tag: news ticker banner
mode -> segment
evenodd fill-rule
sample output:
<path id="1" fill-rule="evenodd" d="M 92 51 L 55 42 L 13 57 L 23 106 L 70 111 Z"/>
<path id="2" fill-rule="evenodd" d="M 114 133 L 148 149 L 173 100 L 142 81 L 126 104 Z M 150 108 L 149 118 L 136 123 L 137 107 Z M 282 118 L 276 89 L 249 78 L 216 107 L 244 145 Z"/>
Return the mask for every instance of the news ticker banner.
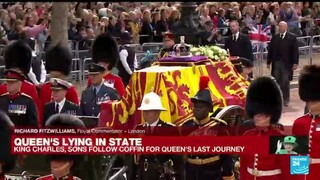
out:
<path id="1" fill-rule="evenodd" d="M 252 154 L 256 153 L 261 154 L 269 154 L 269 138 L 260 136 L 221 137 L 211 136 L 192 136 L 182 137 L 172 136 L 168 137 L 158 136 L 128 137 L 111 137 L 92 135 L 73 136 L 55 135 L 12 135 L 11 142 L 12 146 L 11 150 L 13 154 L 88 154 L 92 155 L 97 154 L 173 154 L 244 154 Z"/>

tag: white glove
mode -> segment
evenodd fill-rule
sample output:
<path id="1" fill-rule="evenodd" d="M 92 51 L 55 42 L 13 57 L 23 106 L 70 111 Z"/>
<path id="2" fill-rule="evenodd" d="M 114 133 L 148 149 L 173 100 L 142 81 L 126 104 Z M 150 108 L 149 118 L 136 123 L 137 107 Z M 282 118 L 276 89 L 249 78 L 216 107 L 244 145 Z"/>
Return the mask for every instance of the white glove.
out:
<path id="1" fill-rule="evenodd" d="M 282 144 L 280 140 L 278 140 L 277 145 L 277 151 L 275 152 L 280 152 L 281 148 L 282 148 Z"/>

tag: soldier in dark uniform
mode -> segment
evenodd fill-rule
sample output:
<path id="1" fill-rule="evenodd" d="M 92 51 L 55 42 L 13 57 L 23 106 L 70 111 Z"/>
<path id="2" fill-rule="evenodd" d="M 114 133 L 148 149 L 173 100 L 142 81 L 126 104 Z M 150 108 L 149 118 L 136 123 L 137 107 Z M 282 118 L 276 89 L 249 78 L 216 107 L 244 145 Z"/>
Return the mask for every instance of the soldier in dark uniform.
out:
<path id="1" fill-rule="evenodd" d="M 82 160 L 82 156 L 78 155 L 57 155 L 53 154 L 55 155 L 46 155 L 47 162 L 49 163 L 51 171 L 52 174 L 38 178 L 37 180 L 79 180 L 81 179 L 77 177 L 72 175 L 72 171 L 75 167 L 76 166 L 80 164 Z M 73 128 L 84 129 L 86 128 L 83 122 L 74 116 L 72 116 L 68 114 L 57 114 L 50 117 L 47 122 L 46 125 L 47 128 Z"/>
<path id="2" fill-rule="evenodd" d="M 58 78 L 64 80 L 66 80 L 71 71 L 72 61 L 72 54 L 70 49 L 59 44 L 56 45 L 51 47 L 45 52 L 45 62 L 46 62 L 45 66 L 46 70 L 50 76 L 50 78 Z M 40 110 L 41 116 L 40 122 L 44 123 L 42 117 L 43 119 L 43 114 L 44 106 L 48 103 L 52 101 L 52 96 L 51 83 L 52 82 L 48 81 L 41 85 L 39 94 L 40 102 Z M 76 104 L 79 104 L 79 98 L 75 87 L 71 84 L 70 88 L 67 90 L 66 99 Z"/>
<path id="3" fill-rule="evenodd" d="M 14 125 L 10 119 L 5 113 L 1 112 L 0 113 L 0 159 L 0 180 L 5 180 L 5 173 L 9 172 L 10 171 L 14 168 L 16 157 L 13 155 L 11 153 L 10 131 L 14 128 Z"/>
<path id="4" fill-rule="evenodd" d="M 185 179 L 183 177 L 183 157 L 178 155 L 142 155 L 140 156 L 136 156 L 135 161 L 137 165 L 137 180 L 148 180 L 152 179 L 157 180 L 170 180 L 174 179 L 179 180 Z M 143 111 L 143 116 L 146 123 L 138 125 L 136 129 L 141 129 L 146 130 L 146 135 L 156 136 L 167 135 L 177 136 L 179 133 L 178 129 L 173 125 L 165 122 L 159 119 L 161 111 L 165 111 L 166 110 L 162 105 L 160 97 L 156 93 L 152 92 L 145 95 L 141 105 L 138 109 Z"/>
<path id="5" fill-rule="evenodd" d="M 209 77 L 205 76 L 201 76 L 200 81 L 200 89 L 195 96 L 191 99 L 194 107 L 193 111 L 194 115 L 194 118 L 188 119 L 181 124 L 181 131 L 182 135 L 213 135 L 220 136 L 229 135 L 226 131 L 227 124 L 225 121 L 214 118 L 209 116 L 209 113 L 213 111 L 213 104 L 210 91 L 208 88 Z M 216 154 L 204 155 L 193 155 L 191 154 L 187 156 L 186 169 L 186 180 L 202 180 L 209 179 L 213 180 L 230 179 L 234 178 L 233 170 L 234 164 L 231 155 L 220 155 Z"/>
<path id="6" fill-rule="evenodd" d="M 163 37 L 164 46 L 165 47 L 161 49 L 158 55 L 158 59 L 160 59 L 164 57 L 166 57 L 174 52 L 174 47 L 175 43 L 174 36 L 172 33 L 165 33 Z"/>
<path id="7" fill-rule="evenodd" d="M 84 90 L 82 93 L 80 107 L 82 116 L 93 116 L 97 117 L 100 112 L 100 108 L 99 103 L 103 101 L 112 100 L 118 100 L 120 99 L 119 94 L 116 89 L 113 88 L 104 83 L 105 82 L 103 77 L 104 77 L 106 71 L 105 67 L 98 64 L 93 63 L 89 65 L 89 74 L 92 78 L 92 85 Z"/>
<path id="8" fill-rule="evenodd" d="M 6 112 L 16 127 L 38 127 L 38 114 L 36 106 L 32 98 L 29 96 L 21 92 L 22 83 L 25 81 L 25 76 L 19 72 L 14 70 L 6 70 L 4 73 L 4 79 L 6 82 L 7 93 L 0 95 L 0 110 Z"/>
<path id="9" fill-rule="evenodd" d="M 247 81 L 251 82 L 252 80 L 249 75 L 251 72 L 252 74 L 253 68 L 253 64 L 249 59 L 241 57 L 240 57 L 236 59 L 231 61 L 235 67 L 235 68 L 239 74 L 240 73 Z"/>
<path id="10" fill-rule="evenodd" d="M 32 52 L 29 46 L 22 40 L 17 40 L 6 47 L 5 54 L 4 53 L 5 64 L 5 68 L 8 69 L 12 69 L 17 71 L 24 75 L 26 77 L 30 70 L 31 66 Z M 40 113 L 39 110 L 40 103 L 37 90 L 36 85 L 33 84 L 25 78 L 25 79 L 22 83 L 20 91 L 22 93 L 24 93 L 31 97 L 35 104 L 37 108 L 38 112 L 38 118 Z M 0 85 L 0 95 L 7 93 L 7 85 L 8 84 L 4 83 Z"/>
<path id="11" fill-rule="evenodd" d="M 51 81 L 51 87 L 53 99 L 53 101 L 45 105 L 44 109 L 43 126 L 44 126 L 46 122 L 52 115 L 61 113 L 73 115 L 80 115 L 80 107 L 77 105 L 66 99 L 66 96 L 67 92 L 71 85 L 67 82 L 61 79 L 56 78 L 52 78 Z"/>

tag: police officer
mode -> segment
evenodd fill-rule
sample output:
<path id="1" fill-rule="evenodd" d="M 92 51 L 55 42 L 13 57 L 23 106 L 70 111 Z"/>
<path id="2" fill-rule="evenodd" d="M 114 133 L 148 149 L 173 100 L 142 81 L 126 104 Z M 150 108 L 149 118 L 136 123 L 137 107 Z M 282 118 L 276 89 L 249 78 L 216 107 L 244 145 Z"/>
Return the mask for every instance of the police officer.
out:
<path id="1" fill-rule="evenodd" d="M 191 98 L 194 107 L 193 111 L 194 117 L 185 121 L 181 125 L 181 131 L 182 135 L 214 135 L 218 136 L 222 135 L 228 135 L 226 128 L 227 124 L 225 121 L 213 118 L 209 116 L 209 113 L 213 111 L 213 101 L 211 97 L 211 93 L 209 89 L 208 90 L 209 77 L 205 76 L 200 76 L 200 89 L 193 98 Z M 192 155 L 187 155 L 186 170 L 186 180 L 192 180 L 215 179 L 234 179 L 233 169 L 234 165 L 231 155 L 220 155 L 216 154 L 204 155 L 194 155 L 190 154 Z"/>
<path id="2" fill-rule="evenodd" d="M 83 157 L 79 155 L 67 155 L 63 154 L 63 155 L 54 154 L 52 155 L 46 155 L 47 162 L 49 163 L 51 171 L 52 174 L 38 178 L 37 180 L 79 180 L 81 179 L 71 174 L 73 168 L 81 163 Z M 74 116 L 67 114 L 56 114 L 52 116 L 51 116 L 46 123 L 46 127 L 49 128 L 75 128 L 84 129 L 85 127 L 84 123 L 80 120 Z"/>
<path id="3" fill-rule="evenodd" d="M 136 156 L 135 161 L 137 165 L 137 180 L 148 180 L 152 179 L 157 180 L 168 180 L 175 179 L 179 180 L 183 179 L 183 160 L 182 156 L 174 155 L 151 155 L 146 155 Z M 154 92 L 150 92 L 143 97 L 142 103 L 138 110 L 143 111 L 143 117 L 146 123 L 137 125 L 137 129 L 142 129 L 146 131 L 146 135 L 158 136 L 165 135 L 179 135 L 178 129 L 173 125 L 165 122 L 159 118 L 161 112 L 166 110 L 162 105 L 160 97 Z"/>
<path id="4" fill-rule="evenodd" d="M 89 75 L 91 76 L 92 80 L 92 85 L 84 90 L 82 93 L 80 106 L 81 112 L 83 116 L 92 116 L 97 117 L 100 112 L 100 108 L 99 106 L 100 102 L 110 100 L 118 100 L 120 99 L 119 94 L 116 89 L 105 84 L 104 77 L 106 72 L 106 68 L 105 67 L 95 63 L 93 63 L 89 65 Z"/>
<path id="5" fill-rule="evenodd" d="M 129 32 L 125 31 L 126 32 L 121 33 L 120 40 L 121 43 L 119 55 L 120 57 L 120 63 L 118 64 L 118 68 L 119 72 L 118 73 L 119 77 L 121 77 L 124 84 L 126 86 L 128 85 L 132 74 L 137 67 L 137 58 L 136 56 L 134 47 L 130 47 L 129 44 L 131 44 L 131 36 Z"/>
<path id="6" fill-rule="evenodd" d="M 16 158 L 13 154 L 12 156 L 10 148 L 11 147 L 10 136 L 10 131 L 14 126 L 14 125 L 10 119 L 4 112 L 0 112 L 0 158 L 0 180 L 5 180 L 5 173 L 9 172 L 10 171 L 14 168 Z"/>
<path id="7" fill-rule="evenodd" d="M 66 95 L 68 90 L 71 86 L 71 84 L 61 79 L 55 78 L 51 78 L 51 87 L 53 99 L 53 101 L 45 105 L 44 110 L 43 125 L 43 127 L 48 119 L 49 118 L 54 114 L 64 113 L 74 115 L 80 115 L 80 107 L 77 105 L 66 99 Z"/>
<path id="8" fill-rule="evenodd" d="M 7 46 L 4 54 L 5 64 L 5 68 L 8 69 L 12 69 L 17 71 L 24 75 L 26 77 L 29 72 L 31 67 L 32 53 L 32 52 L 29 46 L 22 40 L 17 40 Z M 20 91 L 22 93 L 24 93 L 32 98 L 37 108 L 39 114 L 38 118 L 40 114 L 39 108 L 40 110 L 40 103 L 38 95 L 37 87 L 33 84 L 27 80 L 27 78 L 23 78 L 25 79 L 22 83 Z M 0 85 L 0 95 L 7 93 L 7 85 L 8 84 L 4 83 Z"/>
<path id="9" fill-rule="evenodd" d="M 164 34 L 163 39 L 164 46 L 160 51 L 158 54 L 158 59 L 160 59 L 168 56 L 174 52 L 174 46 L 175 44 L 174 35 L 171 33 L 168 32 Z"/>
<path id="10" fill-rule="evenodd" d="M 32 98 L 26 94 L 21 92 L 22 85 L 25 80 L 25 76 L 19 72 L 11 69 L 4 72 L 4 79 L 1 79 L 6 81 L 7 93 L 0 95 L 0 110 L 6 112 L 16 127 L 38 127 L 38 114 L 36 106 Z"/>
<path id="11" fill-rule="evenodd" d="M 50 74 L 50 78 L 60 78 L 58 79 L 66 80 L 67 76 L 70 74 L 71 70 L 72 58 L 72 54 L 69 48 L 67 47 L 62 46 L 61 44 L 57 44 L 57 45 L 50 47 L 45 53 L 45 59 L 46 63 L 45 65 L 46 71 Z M 52 82 L 48 81 L 47 82 L 41 85 L 40 90 L 39 97 L 40 95 L 40 107 L 41 119 L 40 119 L 43 125 L 44 124 L 42 121 L 43 116 L 43 112 L 44 106 L 48 103 L 52 101 L 52 96 L 51 83 Z M 68 100 L 76 104 L 79 104 L 79 98 L 75 87 L 71 84 L 67 91 L 66 98 Z"/>

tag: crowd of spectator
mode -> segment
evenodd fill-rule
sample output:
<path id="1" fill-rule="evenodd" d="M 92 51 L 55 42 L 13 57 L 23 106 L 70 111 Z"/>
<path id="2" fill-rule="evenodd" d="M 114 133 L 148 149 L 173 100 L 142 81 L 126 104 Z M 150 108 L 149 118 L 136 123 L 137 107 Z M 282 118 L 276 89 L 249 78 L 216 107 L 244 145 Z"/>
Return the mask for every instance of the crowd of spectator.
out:
<path id="1" fill-rule="evenodd" d="M 68 32 L 69 40 L 80 42 L 78 49 L 83 50 L 89 49 L 91 45 L 91 40 L 101 33 L 107 31 L 116 37 L 120 37 L 121 33 L 127 31 L 131 34 L 133 44 L 152 42 L 162 42 L 162 35 L 171 30 L 174 23 L 178 21 L 181 15 L 181 3 L 171 2 L 151 2 L 153 3 L 129 2 L 107 3 L 102 2 L 88 3 L 80 3 L 72 2 L 70 4 L 68 21 L 69 25 Z M 315 2 L 285 2 L 281 3 L 273 2 L 218 2 L 220 3 L 212 2 L 203 3 L 197 2 L 197 6 L 196 10 L 199 17 L 201 27 L 205 31 L 208 23 L 219 30 L 219 35 L 225 36 L 230 34 L 229 23 L 232 19 L 239 21 L 243 32 L 247 33 L 250 28 L 258 24 L 262 24 L 271 25 L 273 34 L 278 31 L 277 24 L 281 21 L 287 21 L 289 30 L 299 36 L 318 34 L 318 19 L 320 16 L 320 4 Z M 22 38 L 31 39 L 35 39 L 35 48 L 37 52 L 41 52 L 45 48 L 46 42 L 50 41 L 50 22 L 52 11 L 51 3 L 47 2 L 43 3 L 39 2 L 18 2 L 16 3 L 2 3 L 0 7 L 0 43 L 5 45 L 10 41 Z"/>

